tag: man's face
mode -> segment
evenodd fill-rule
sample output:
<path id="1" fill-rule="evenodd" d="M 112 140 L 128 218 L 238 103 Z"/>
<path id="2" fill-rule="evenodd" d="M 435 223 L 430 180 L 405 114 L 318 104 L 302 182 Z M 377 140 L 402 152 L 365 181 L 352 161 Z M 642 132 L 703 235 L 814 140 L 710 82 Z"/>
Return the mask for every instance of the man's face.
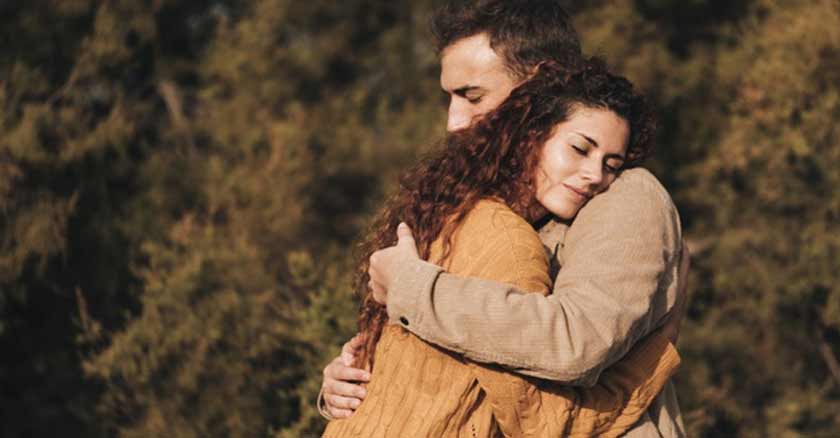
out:
<path id="1" fill-rule="evenodd" d="M 443 90 L 449 97 L 447 128 L 449 132 L 465 128 L 471 125 L 474 120 L 498 106 L 510 93 L 517 83 L 506 70 L 502 59 L 491 47 L 487 33 L 481 33 L 457 41 L 443 50 L 441 62 L 442 66 L 440 82 Z"/>

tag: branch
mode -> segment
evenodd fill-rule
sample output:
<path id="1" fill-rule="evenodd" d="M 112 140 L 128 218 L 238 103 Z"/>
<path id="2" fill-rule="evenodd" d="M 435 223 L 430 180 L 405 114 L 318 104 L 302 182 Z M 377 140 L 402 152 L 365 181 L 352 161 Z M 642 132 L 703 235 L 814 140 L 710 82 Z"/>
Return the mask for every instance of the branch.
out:
<path id="1" fill-rule="evenodd" d="M 819 338 L 819 349 L 822 357 L 826 364 L 826 365 L 833 376 L 836 384 L 840 387 L 840 364 L 834 354 L 830 346 L 821 332 Z"/>
<path id="2" fill-rule="evenodd" d="M 191 148 L 195 148 L 193 138 L 189 124 L 183 110 L 182 100 L 179 95 L 177 87 L 173 81 L 165 80 L 158 83 L 158 91 L 164 102 L 167 108 L 171 121 L 177 132 L 181 135 Z"/>

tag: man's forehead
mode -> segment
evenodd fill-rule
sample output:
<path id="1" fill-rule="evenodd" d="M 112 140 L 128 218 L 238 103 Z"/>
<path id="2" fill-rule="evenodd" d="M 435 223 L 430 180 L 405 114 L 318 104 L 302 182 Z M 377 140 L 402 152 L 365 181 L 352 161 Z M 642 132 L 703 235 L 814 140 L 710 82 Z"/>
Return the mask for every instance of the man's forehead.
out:
<path id="1" fill-rule="evenodd" d="M 500 81 L 505 82 L 511 80 L 500 56 L 490 47 L 488 38 L 485 33 L 461 39 L 448 47 L 442 52 L 441 67 L 441 88 L 448 90 L 455 90 L 467 87 L 477 87 L 488 88 L 497 86 Z"/>

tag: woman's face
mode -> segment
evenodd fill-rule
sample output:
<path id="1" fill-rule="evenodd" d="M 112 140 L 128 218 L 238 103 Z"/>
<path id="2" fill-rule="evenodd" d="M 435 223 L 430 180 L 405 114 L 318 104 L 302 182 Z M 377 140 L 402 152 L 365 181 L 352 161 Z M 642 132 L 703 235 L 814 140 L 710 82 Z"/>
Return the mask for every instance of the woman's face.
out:
<path id="1" fill-rule="evenodd" d="M 627 121 L 610 110 L 582 107 L 573 110 L 568 120 L 557 125 L 543 147 L 541 160 L 537 168 L 535 179 L 537 201 L 549 212 L 562 219 L 572 219 L 583 205 L 593 196 L 605 190 L 614 180 L 624 161 L 630 131 Z"/>

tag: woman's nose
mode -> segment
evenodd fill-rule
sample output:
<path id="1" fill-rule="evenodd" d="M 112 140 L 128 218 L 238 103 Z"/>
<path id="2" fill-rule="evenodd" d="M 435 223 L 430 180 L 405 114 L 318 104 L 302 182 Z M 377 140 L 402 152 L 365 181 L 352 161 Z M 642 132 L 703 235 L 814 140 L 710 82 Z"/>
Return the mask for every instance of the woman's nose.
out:
<path id="1" fill-rule="evenodd" d="M 599 186 L 603 181 L 604 176 L 603 173 L 603 167 L 600 160 L 591 159 L 587 159 L 582 168 L 581 175 L 584 180 L 585 181 L 592 186 Z"/>

